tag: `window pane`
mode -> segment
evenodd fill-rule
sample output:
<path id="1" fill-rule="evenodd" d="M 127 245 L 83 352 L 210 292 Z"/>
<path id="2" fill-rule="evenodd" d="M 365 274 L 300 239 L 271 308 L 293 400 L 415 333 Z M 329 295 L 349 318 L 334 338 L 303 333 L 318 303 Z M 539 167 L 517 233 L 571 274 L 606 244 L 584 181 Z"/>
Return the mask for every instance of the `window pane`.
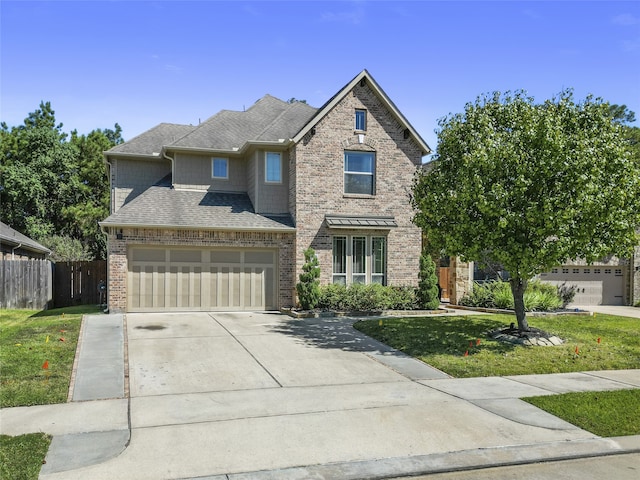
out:
<path id="1" fill-rule="evenodd" d="M 353 237 L 352 244 L 352 271 L 354 275 L 354 281 L 355 283 L 356 274 L 364 274 L 366 271 L 365 263 L 366 265 L 366 237 Z"/>
<path id="2" fill-rule="evenodd" d="M 373 174 L 374 162 L 374 153 L 370 152 L 345 152 L 345 172 L 359 172 Z"/>
<path id="3" fill-rule="evenodd" d="M 373 195 L 373 175 L 353 174 L 345 174 L 345 193 Z"/>
<path id="4" fill-rule="evenodd" d="M 346 274 L 346 237 L 333 237 L 333 274 Z"/>
<path id="5" fill-rule="evenodd" d="M 366 130 L 366 111 L 364 110 L 356 110 L 355 113 L 355 129 L 358 130 Z"/>
<path id="6" fill-rule="evenodd" d="M 265 176 L 266 182 L 282 182 L 281 169 L 281 153 L 268 152 L 266 153 L 265 172 Z"/>
<path id="7" fill-rule="evenodd" d="M 213 158 L 213 178 L 228 178 L 228 168 L 227 159 L 223 158 Z"/>
<path id="8" fill-rule="evenodd" d="M 372 240 L 372 274 L 384 274 L 385 268 L 385 259 L 386 255 L 385 250 L 385 237 L 374 237 Z"/>

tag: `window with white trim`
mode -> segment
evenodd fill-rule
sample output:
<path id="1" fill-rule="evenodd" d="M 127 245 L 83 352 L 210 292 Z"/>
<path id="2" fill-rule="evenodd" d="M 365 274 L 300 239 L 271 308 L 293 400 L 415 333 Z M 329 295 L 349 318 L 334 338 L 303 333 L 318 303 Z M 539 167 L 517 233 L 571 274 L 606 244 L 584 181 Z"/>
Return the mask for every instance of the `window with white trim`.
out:
<path id="1" fill-rule="evenodd" d="M 380 236 L 354 235 L 343 236 L 337 235 L 332 239 L 333 251 L 333 262 L 332 283 L 347 285 L 354 283 L 368 284 L 373 283 L 386 284 L 387 249 L 386 244 L 386 237 Z"/>
<path id="2" fill-rule="evenodd" d="M 228 159 L 224 158 L 214 157 L 212 160 L 212 178 L 219 179 L 228 179 Z"/>
<path id="3" fill-rule="evenodd" d="M 282 183 L 282 158 L 280 152 L 266 152 L 265 159 L 265 183 Z"/>
<path id="4" fill-rule="evenodd" d="M 352 194 L 375 195 L 375 152 L 353 151 L 345 151 L 344 156 L 344 194 Z"/>

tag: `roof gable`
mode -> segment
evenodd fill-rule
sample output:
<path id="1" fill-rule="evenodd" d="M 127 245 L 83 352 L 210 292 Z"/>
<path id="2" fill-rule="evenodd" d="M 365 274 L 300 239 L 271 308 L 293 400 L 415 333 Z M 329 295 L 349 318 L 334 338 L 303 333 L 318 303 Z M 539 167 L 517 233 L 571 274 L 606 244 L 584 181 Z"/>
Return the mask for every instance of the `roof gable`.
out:
<path id="1" fill-rule="evenodd" d="M 366 69 L 361 72 L 324 104 L 302 129 L 293 137 L 293 141 L 297 143 L 329 112 L 359 83 L 364 82 L 368 83 L 374 93 L 392 114 L 400 124 L 404 126 L 419 146 L 423 155 L 431 154 L 431 149 L 414 128 L 408 121 L 369 73 Z"/>

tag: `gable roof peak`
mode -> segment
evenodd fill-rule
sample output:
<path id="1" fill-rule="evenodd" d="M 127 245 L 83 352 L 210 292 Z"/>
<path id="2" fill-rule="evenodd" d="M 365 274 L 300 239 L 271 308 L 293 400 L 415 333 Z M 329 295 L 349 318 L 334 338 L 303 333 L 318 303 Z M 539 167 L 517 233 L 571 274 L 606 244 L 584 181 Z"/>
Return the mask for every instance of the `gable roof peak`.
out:
<path id="1" fill-rule="evenodd" d="M 359 73 L 323 105 L 304 127 L 294 136 L 293 141 L 297 143 L 330 111 L 350 92 L 359 84 L 364 87 L 363 80 L 370 87 L 373 92 L 387 108 L 396 119 L 409 133 L 420 148 L 423 156 L 431 153 L 431 149 L 420 135 L 399 110 L 369 72 L 364 69 Z"/>

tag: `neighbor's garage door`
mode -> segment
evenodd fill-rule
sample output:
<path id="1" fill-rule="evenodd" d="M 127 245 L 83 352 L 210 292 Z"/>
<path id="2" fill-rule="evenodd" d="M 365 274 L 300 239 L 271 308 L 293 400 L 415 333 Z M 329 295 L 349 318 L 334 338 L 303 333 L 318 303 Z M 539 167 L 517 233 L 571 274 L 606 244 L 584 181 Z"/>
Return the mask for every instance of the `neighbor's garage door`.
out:
<path id="1" fill-rule="evenodd" d="M 541 274 L 540 280 L 558 285 L 563 283 L 576 286 L 576 294 L 571 305 L 623 305 L 624 297 L 624 267 L 619 266 L 613 267 L 573 266 L 567 265 L 553 269 L 550 273 Z"/>
<path id="2" fill-rule="evenodd" d="M 128 253 L 129 272 L 127 289 L 128 295 L 128 311 L 174 311 L 197 310 L 203 311 L 214 310 L 266 310 L 276 308 L 276 252 L 272 250 L 234 249 L 199 249 L 131 247 Z"/>

